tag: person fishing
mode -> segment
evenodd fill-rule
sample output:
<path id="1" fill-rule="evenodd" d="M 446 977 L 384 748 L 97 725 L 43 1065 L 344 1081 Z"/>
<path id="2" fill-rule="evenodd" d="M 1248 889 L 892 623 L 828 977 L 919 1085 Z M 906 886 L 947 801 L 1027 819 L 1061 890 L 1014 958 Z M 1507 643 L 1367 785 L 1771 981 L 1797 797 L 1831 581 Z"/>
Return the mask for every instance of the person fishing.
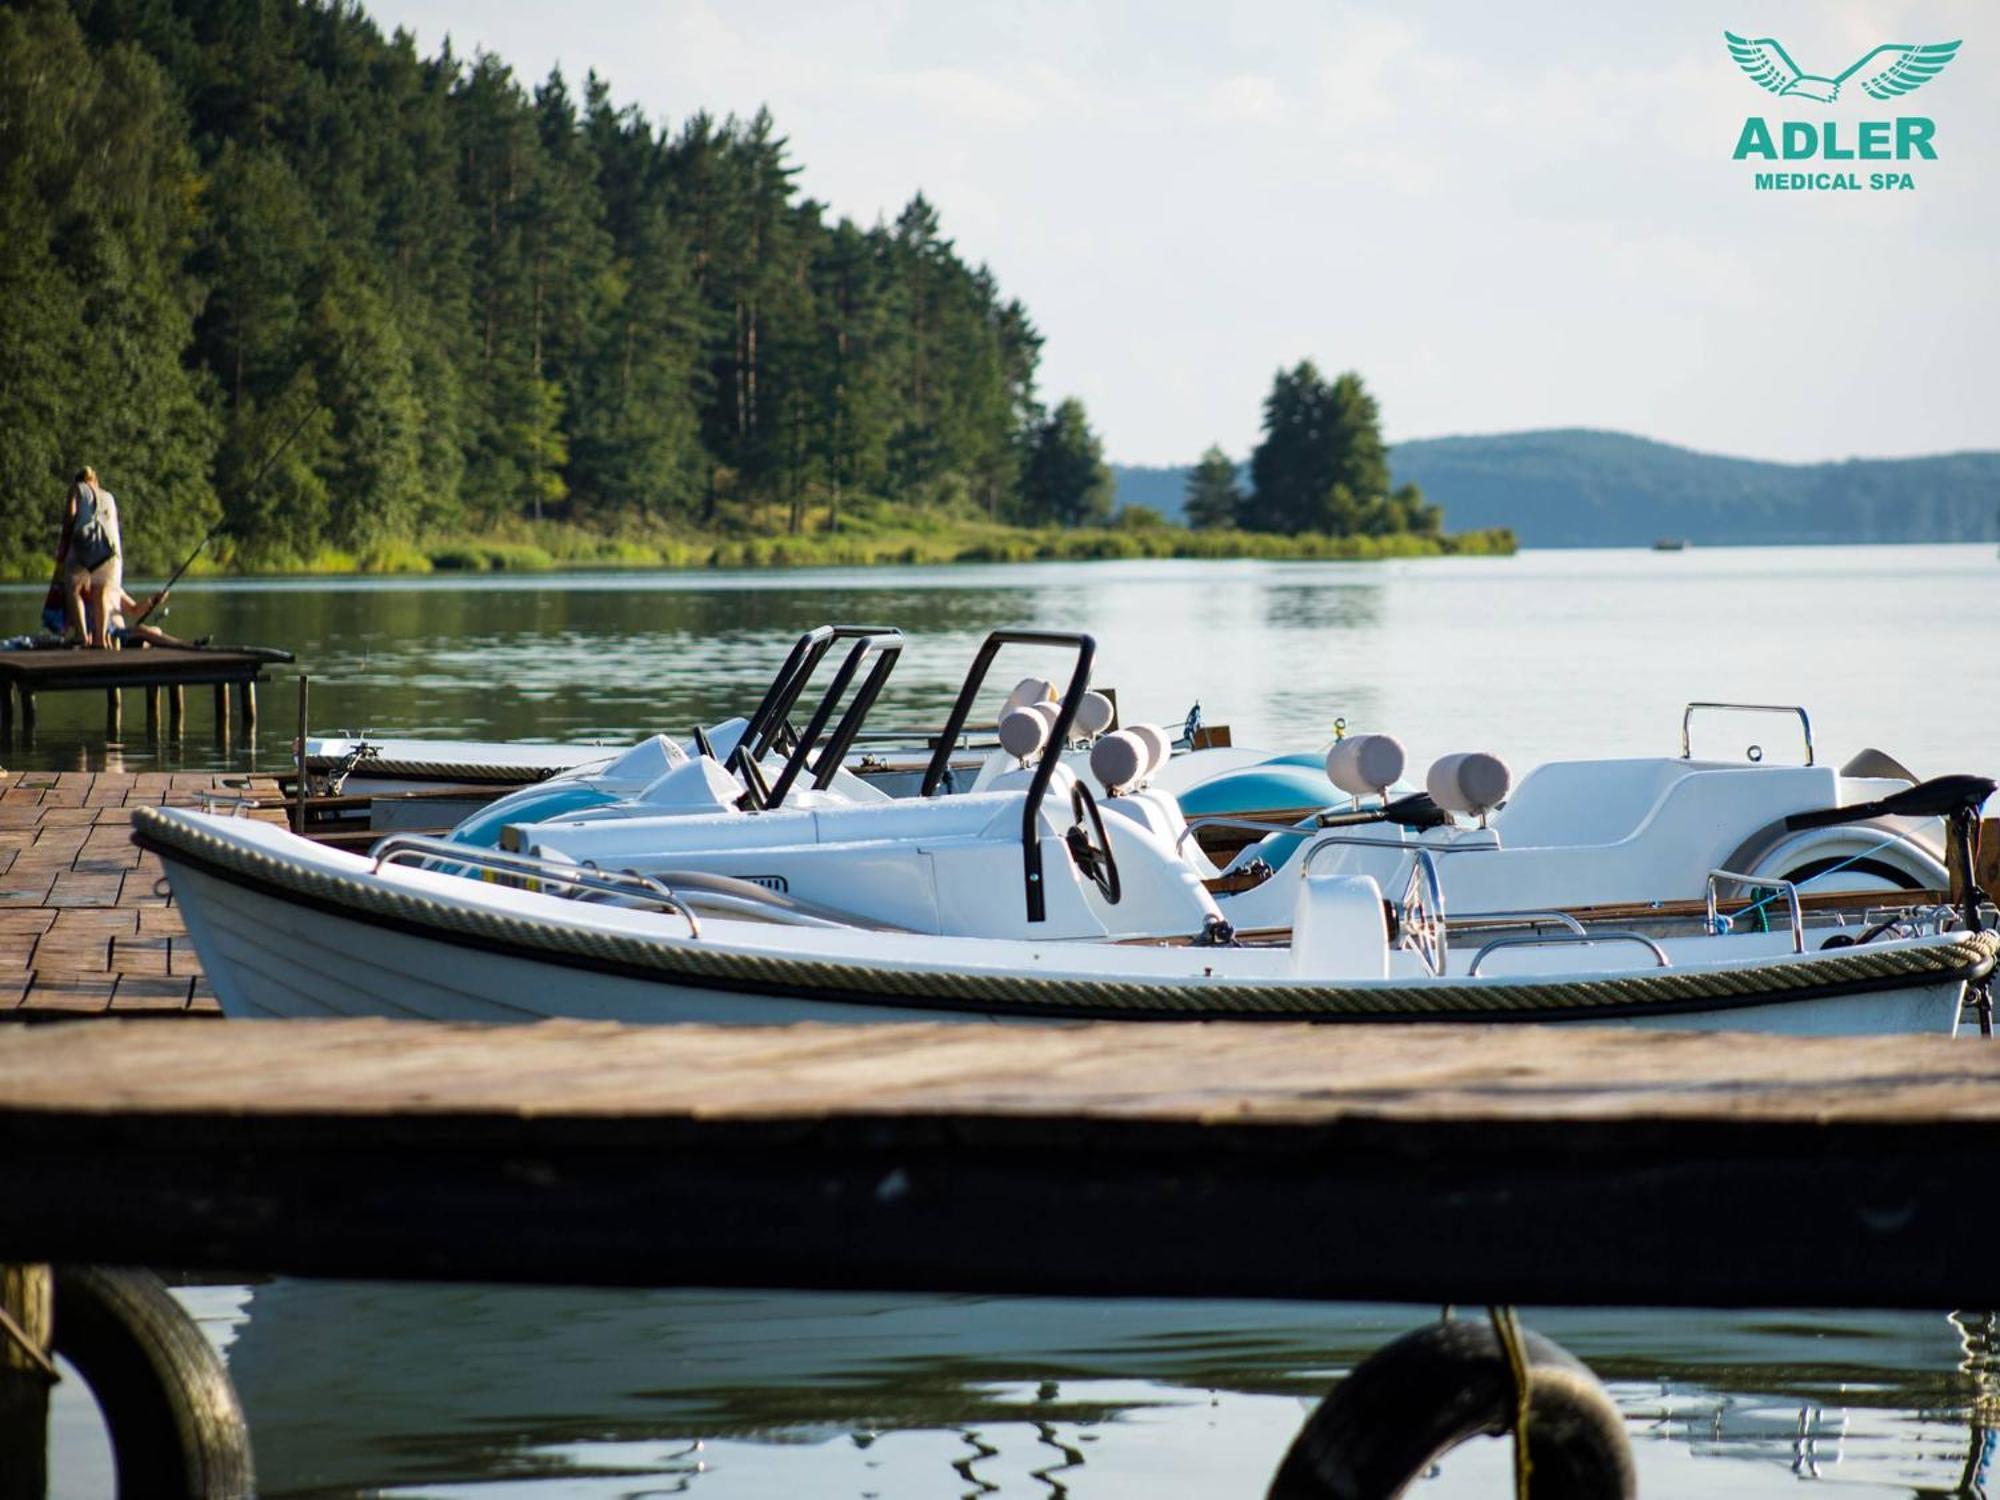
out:
<path id="1" fill-rule="evenodd" d="M 67 496 L 63 528 L 57 552 L 58 564 L 66 564 L 65 616 L 69 627 L 86 647 L 103 648 L 110 646 L 110 617 L 122 597 L 122 541 L 115 497 L 100 487 L 95 470 L 87 464 L 78 470 Z"/>

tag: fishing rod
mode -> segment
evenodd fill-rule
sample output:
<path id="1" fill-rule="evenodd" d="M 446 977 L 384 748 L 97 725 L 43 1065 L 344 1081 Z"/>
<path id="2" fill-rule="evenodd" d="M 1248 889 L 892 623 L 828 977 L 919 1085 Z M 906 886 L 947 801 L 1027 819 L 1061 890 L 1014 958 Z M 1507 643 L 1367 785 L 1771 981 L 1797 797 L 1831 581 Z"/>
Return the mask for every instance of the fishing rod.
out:
<path id="1" fill-rule="evenodd" d="M 226 517 L 215 523 L 154 595 L 145 608 L 134 617 L 134 624 L 142 623 L 163 604 L 168 594 L 213 539 L 228 526 Z M 286 434 L 279 444 L 270 451 L 244 490 L 246 496 L 253 493 L 279 457 L 303 429 L 306 424 L 320 409 L 320 402 L 310 402 L 299 420 Z"/>

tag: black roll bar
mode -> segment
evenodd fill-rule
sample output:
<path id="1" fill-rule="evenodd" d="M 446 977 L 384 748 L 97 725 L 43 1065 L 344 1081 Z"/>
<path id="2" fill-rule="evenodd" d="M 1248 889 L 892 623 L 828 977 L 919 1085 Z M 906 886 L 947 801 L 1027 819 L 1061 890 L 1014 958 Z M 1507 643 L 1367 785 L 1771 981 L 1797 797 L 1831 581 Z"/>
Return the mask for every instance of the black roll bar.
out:
<path id="1" fill-rule="evenodd" d="M 920 794 L 927 798 L 937 795 L 948 769 L 952 750 L 971 713 L 974 701 L 1000 648 L 1007 645 L 1036 645 L 1074 648 L 1077 660 L 1045 749 L 1029 787 L 1023 813 L 1022 832 L 1027 919 L 1032 923 L 1047 920 L 1040 845 L 1035 833 L 1039 810 L 1088 686 L 1095 652 L 1095 639 L 1087 633 L 1013 629 L 991 631 L 975 657 L 925 772 Z"/>
<path id="2" fill-rule="evenodd" d="M 875 664 L 817 761 L 815 786 L 822 789 L 830 783 L 853 736 L 896 663 L 904 644 L 900 632 L 891 629 L 857 638 L 813 712 L 805 730 L 797 738 L 778 779 L 772 784 L 765 806 L 771 810 L 780 807 L 802 771 L 834 711 L 852 683 L 863 660 L 875 652 Z"/>
<path id="3" fill-rule="evenodd" d="M 745 802 L 754 809 L 768 805 L 770 793 L 758 763 L 777 738 L 797 700 L 824 656 L 837 640 L 899 634 L 893 627 L 861 625 L 822 625 L 800 634 L 748 720 L 735 748 L 724 762 L 724 769 L 741 775 L 746 787 Z"/>

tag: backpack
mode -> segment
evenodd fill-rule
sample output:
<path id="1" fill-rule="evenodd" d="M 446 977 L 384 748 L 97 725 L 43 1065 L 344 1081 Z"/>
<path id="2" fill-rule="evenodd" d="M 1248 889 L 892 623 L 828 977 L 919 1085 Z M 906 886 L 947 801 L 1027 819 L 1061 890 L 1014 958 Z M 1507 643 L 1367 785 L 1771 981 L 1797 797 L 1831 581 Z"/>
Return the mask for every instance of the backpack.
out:
<path id="1" fill-rule="evenodd" d="M 107 508 L 114 503 L 109 493 L 101 494 L 92 484 L 80 483 L 78 489 L 78 508 L 71 536 L 70 556 L 73 566 L 87 571 L 96 569 L 116 555 L 118 549 L 114 538 L 115 510 L 109 512 L 112 518 L 107 525 Z"/>

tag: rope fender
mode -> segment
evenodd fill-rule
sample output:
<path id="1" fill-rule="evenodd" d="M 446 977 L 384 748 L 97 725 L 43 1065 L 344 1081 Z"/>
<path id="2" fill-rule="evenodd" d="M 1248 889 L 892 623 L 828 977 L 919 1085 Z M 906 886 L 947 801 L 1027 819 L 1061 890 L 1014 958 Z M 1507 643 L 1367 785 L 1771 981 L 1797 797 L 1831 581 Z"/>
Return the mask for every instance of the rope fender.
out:
<path id="1" fill-rule="evenodd" d="M 1470 1017 L 1489 1014 L 1578 1016 L 1601 1010 L 1685 1009 L 1690 1003 L 1738 1004 L 1857 984 L 1985 976 L 2000 953 L 2000 933 L 1957 933 L 1952 941 L 1901 950 L 1851 948 L 1744 969 L 1646 971 L 1597 979 L 1515 984 L 1430 983 L 1362 986 L 1329 984 L 1075 979 L 879 967 L 853 963 L 722 951 L 702 940 L 663 934 L 657 938 L 582 929 L 554 920 L 464 907 L 376 882 L 317 871 L 215 835 L 184 816 L 143 806 L 134 810 L 134 838 L 141 846 L 355 913 L 543 954 L 612 964 L 674 980 L 718 983 L 788 995 L 831 990 L 897 1003 L 995 1004 L 1011 1010 L 1058 1014 L 1087 1010 L 1168 1015 L 1362 1019 L 1372 1016 Z"/>

